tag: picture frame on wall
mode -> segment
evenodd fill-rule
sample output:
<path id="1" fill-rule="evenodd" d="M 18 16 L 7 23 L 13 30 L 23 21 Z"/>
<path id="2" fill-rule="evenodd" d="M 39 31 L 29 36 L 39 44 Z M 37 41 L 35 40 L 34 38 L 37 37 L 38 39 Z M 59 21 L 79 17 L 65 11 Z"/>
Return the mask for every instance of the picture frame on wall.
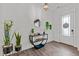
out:
<path id="1" fill-rule="evenodd" d="M 36 27 L 40 27 L 40 20 L 38 19 L 37 18 L 34 22 L 34 26 Z"/>

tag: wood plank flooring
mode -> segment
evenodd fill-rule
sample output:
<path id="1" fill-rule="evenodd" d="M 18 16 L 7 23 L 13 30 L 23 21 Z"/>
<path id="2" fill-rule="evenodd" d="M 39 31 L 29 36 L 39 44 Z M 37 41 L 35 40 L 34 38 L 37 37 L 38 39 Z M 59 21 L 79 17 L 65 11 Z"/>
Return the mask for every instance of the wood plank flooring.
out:
<path id="1" fill-rule="evenodd" d="M 16 53 L 15 53 L 9 56 L 79 56 L 79 51 L 76 50 L 78 49 L 72 46 L 61 43 L 53 41 L 51 42 L 46 44 L 45 47 L 41 48 L 42 49 L 37 49 L 33 48 L 26 50 Z"/>

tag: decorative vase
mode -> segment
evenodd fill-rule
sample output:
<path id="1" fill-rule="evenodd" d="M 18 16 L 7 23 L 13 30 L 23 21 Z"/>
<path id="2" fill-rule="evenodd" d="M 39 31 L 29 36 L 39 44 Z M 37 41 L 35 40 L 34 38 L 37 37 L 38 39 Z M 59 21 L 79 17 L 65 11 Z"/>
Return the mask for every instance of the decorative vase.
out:
<path id="1" fill-rule="evenodd" d="M 15 51 L 20 51 L 22 48 L 20 44 L 19 46 L 15 46 Z"/>
<path id="2" fill-rule="evenodd" d="M 3 47 L 3 54 L 8 54 L 12 52 L 13 50 L 13 44 L 9 44 L 11 45 L 5 45 L 1 46 Z"/>

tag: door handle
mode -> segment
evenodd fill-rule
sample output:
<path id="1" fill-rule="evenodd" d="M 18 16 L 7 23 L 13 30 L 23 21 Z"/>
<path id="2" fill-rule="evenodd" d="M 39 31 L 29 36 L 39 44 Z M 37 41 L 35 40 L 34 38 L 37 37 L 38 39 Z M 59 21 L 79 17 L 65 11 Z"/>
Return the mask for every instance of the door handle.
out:
<path id="1" fill-rule="evenodd" d="M 74 29 L 72 29 L 71 32 L 74 32 Z"/>

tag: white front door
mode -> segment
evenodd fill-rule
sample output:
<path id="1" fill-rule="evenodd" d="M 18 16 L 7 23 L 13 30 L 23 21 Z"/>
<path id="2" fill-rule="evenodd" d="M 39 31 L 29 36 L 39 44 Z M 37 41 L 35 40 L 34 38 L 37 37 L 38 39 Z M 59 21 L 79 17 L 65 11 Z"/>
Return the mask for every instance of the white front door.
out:
<path id="1" fill-rule="evenodd" d="M 75 17 L 75 9 L 68 8 L 70 9 L 64 9 L 61 11 L 59 12 L 61 12 L 60 16 L 60 20 L 59 24 L 60 22 L 59 31 L 59 38 L 60 42 L 62 42 L 70 45 L 74 45 L 75 33 L 75 19 L 74 21 Z"/>

